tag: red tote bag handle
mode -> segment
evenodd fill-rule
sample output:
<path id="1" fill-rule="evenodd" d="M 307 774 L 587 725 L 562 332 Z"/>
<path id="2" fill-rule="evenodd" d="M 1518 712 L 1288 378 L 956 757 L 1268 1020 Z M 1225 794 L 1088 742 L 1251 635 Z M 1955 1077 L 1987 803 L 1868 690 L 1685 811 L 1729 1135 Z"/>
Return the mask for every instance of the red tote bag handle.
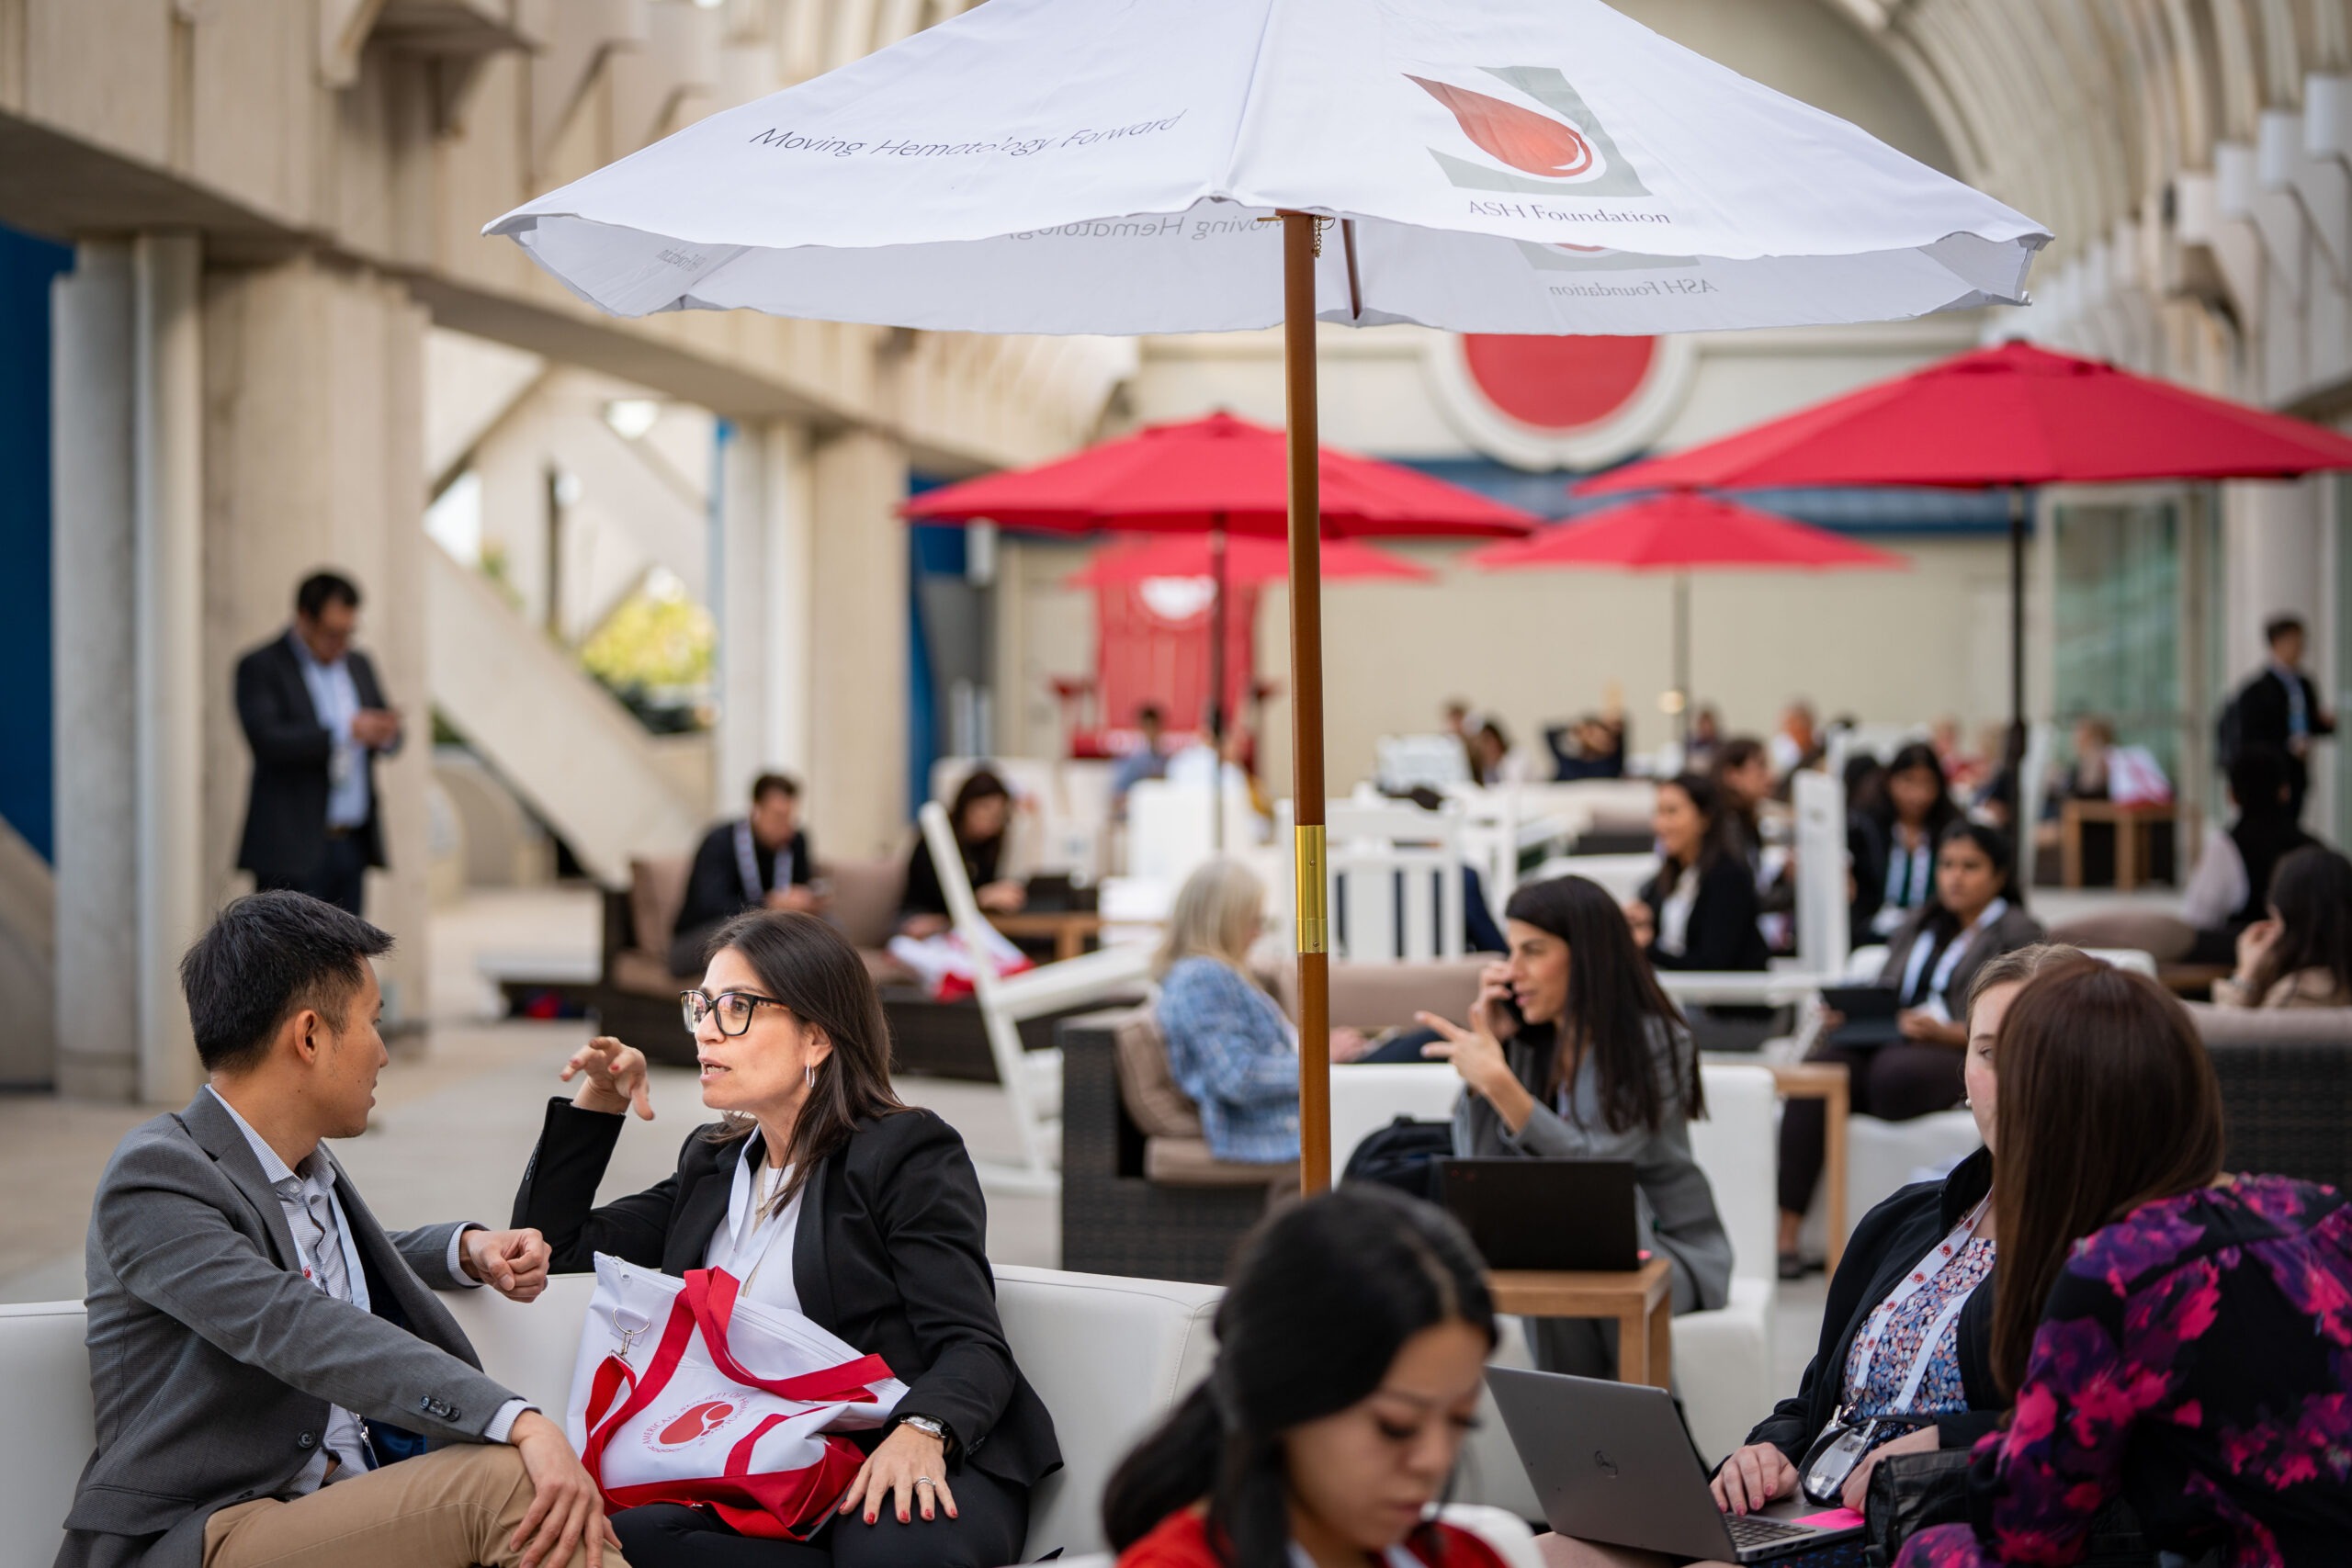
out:
<path id="1" fill-rule="evenodd" d="M 836 1367 L 786 1379 L 763 1379 L 746 1369 L 734 1357 L 728 1339 L 741 1287 L 737 1280 L 721 1269 L 698 1269 L 687 1271 L 678 1303 L 690 1312 L 714 1365 L 734 1382 L 784 1398 L 808 1404 L 872 1402 L 871 1383 L 888 1380 L 894 1375 L 882 1357 L 871 1353 Z"/>

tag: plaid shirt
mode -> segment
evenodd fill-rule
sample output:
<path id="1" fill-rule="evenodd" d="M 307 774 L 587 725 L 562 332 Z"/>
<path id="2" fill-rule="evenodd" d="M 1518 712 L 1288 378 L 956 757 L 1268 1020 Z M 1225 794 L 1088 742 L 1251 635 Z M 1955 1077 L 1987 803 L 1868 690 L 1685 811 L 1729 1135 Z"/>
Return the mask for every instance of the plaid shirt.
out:
<path id="1" fill-rule="evenodd" d="M 1177 1083 L 1197 1104 L 1211 1153 L 1220 1160 L 1258 1164 L 1295 1162 L 1299 1156 L 1298 1110 L 1298 1050 L 1295 1032 L 1272 998 L 1224 962 L 1192 956 L 1176 963 L 1162 981 L 1157 1010 Z"/>

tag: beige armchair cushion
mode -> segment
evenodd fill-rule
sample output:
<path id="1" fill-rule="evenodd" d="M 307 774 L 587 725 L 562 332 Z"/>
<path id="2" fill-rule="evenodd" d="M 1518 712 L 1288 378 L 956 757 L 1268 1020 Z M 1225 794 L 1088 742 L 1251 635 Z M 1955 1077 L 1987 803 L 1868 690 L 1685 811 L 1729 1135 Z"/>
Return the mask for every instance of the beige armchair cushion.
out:
<path id="1" fill-rule="evenodd" d="M 1203 1137 L 1148 1137 L 1145 1146 L 1144 1174 L 1148 1180 L 1164 1185 L 1199 1187 L 1296 1187 L 1300 1176 L 1296 1163 L 1249 1164 L 1218 1161 Z"/>
<path id="2" fill-rule="evenodd" d="M 894 933 L 904 893 L 906 861 L 902 858 L 824 862 L 818 870 L 831 890 L 828 914 L 852 943 L 862 950 L 885 949 Z M 906 972 L 893 965 L 899 976 Z"/>
<path id="3" fill-rule="evenodd" d="M 692 855 L 632 858 L 629 863 L 630 879 L 629 897 L 636 948 L 651 953 L 667 954 L 673 943 L 692 870 Z"/>
<path id="4" fill-rule="evenodd" d="M 1153 1010 L 1147 1007 L 1131 1010 L 1114 1030 L 1116 1072 L 1122 1100 L 1131 1120 L 1148 1139 L 1170 1138 L 1200 1141 L 1204 1135 L 1197 1107 L 1173 1079 L 1166 1041 Z"/>
<path id="5" fill-rule="evenodd" d="M 1409 962 L 1334 963 L 1330 968 L 1329 995 L 1331 1026 L 1354 1028 L 1367 1032 L 1416 1027 L 1415 1014 L 1422 1010 L 1456 1021 L 1464 1021 L 1476 995 L 1478 973 L 1490 957 L 1476 956 L 1460 959 Z M 1295 966 L 1289 966 L 1281 974 L 1281 1000 L 1286 1013 L 1295 1020 L 1297 1010 Z"/>

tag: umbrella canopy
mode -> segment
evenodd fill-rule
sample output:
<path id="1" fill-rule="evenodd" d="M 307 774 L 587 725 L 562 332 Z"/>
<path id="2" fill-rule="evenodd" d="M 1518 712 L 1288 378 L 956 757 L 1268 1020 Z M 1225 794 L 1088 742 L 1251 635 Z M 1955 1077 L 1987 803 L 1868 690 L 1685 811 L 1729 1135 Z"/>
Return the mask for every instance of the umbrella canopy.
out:
<path id="1" fill-rule="evenodd" d="M 1225 529 L 1236 534 L 1280 536 L 1286 532 L 1289 482 L 1287 441 L 1283 433 L 1220 412 L 1194 421 L 1150 426 L 1130 436 L 1023 470 L 990 474 L 926 492 L 902 508 L 905 516 L 924 523 L 987 519 L 1008 526 L 1080 532 Z M 1518 536 L 1532 531 L 1542 519 L 1407 468 L 1325 447 L 1317 459 L 1321 532 L 1326 539 L 1347 536 Z"/>
<path id="2" fill-rule="evenodd" d="M 1627 466 L 1580 484 L 1579 494 L 1619 494 L 1651 489 L 1858 486 L 2010 487 L 2011 668 L 2010 781 L 2014 786 L 2025 745 L 2025 487 L 2043 484 L 2286 477 L 2352 467 L 2352 441 L 2312 425 L 2093 361 L 2011 342 L 1966 354 L 1677 454 Z"/>
<path id="3" fill-rule="evenodd" d="M 1329 1027 L 1315 324 L 1407 321 L 1484 333 L 1639 333 L 1894 319 L 1991 301 L 2021 303 L 2030 258 L 2052 236 L 2037 223 L 1828 116 L 1741 77 L 1589 0 L 993 0 L 842 69 L 707 119 L 494 221 L 571 289 L 614 314 L 716 307 L 953 331 L 1132 333 L 1284 327 L 1300 1032 L 1312 1043 Z M 1329 1185 L 1328 1075 L 1323 1051 L 1300 1053 L 1301 1182 L 1309 1193 Z M 1033 1169 L 1046 1157 L 1023 1112 Z"/>
<path id="4" fill-rule="evenodd" d="M 1288 572 L 1288 548 L 1283 541 L 1250 536 L 1238 536 L 1227 543 L 1221 566 L 1212 539 L 1196 534 L 1121 543 L 1098 551 L 1090 564 L 1064 580 L 1069 587 L 1133 584 L 1155 580 L 1221 577 L 1231 586 L 1258 586 L 1283 580 Z M 1327 580 L 1430 581 L 1435 574 L 1419 564 L 1361 543 L 1327 537 L 1320 546 L 1320 573 Z"/>
<path id="5" fill-rule="evenodd" d="M 1469 564 L 1487 570 L 1578 568 L 1676 572 L 1673 623 L 1677 708 L 1684 739 L 1688 740 L 1690 716 L 1689 575 L 1693 570 L 1904 570 L 1908 559 L 1814 526 L 1716 498 L 1676 492 L 1612 507 L 1532 537 L 1487 547 L 1467 557 Z"/>
<path id="6" fill-rule="evenodd" d="M 618 315 L 704 306 L 939 329 L 1019 333 L 1184 333 L 1266 327 L 1284 317 L 1276 232 L 1255 220 L 1291 209 L 1353 220 L 1316 262 L 1314 314 L 1356 324 L 1408 321 L 1464 332 L 1621 333 L 1884 320 L 2023 296 L 2026 268 L 2049 234 L 2034 221 L 1883 145 L 1851 125 L 1753 83 L 1651 32 L 1599 0 L 995 0 L 839 70 L 703 120 L 494 221 L 576 291 Z"/>
<path id="7" fill-rule="evenodd" d="M 1740 489 L 1829 486 L 1926 486 L 1964 488 L 2173 479 L 2280 478 L 2352 467 L 2352 441 L 2314 425 L 2126 371 L 2109 364 L 2012 343 L 1966 354 L 1671 456 L 1632 464 L 1584 482 L 1577 493 L 1594 495 L 1681 488 Z"/>
<path id="8" fill-rule="evenodd" d="M 1466 558 L 1470 565 L 1490 571 L 1547 567 L 1590 567 L 1638 571 L 1676 570 L 1713 568 L 1752 570 L 1905 569 L 1907 559 L 1828 531 L 1717 498 L 1680 492 L 1612 507 L 1526 539 L 1487 547 Z"/>

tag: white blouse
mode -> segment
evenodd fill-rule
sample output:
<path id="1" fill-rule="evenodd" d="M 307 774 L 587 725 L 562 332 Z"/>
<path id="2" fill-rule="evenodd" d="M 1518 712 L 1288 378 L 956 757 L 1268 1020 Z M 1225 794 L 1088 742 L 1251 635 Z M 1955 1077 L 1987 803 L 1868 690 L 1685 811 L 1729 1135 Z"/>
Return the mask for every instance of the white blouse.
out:
<path id="1" fill-rule="evenodd" d="M 790 1177 L 793 1167 L 774 1168 L 766 1163 L 761 1134 L 754 1132 L 747 1143 L 733 1179 L 727 1223 L 715 1231 L 704 1253 L 704 1267 L 723 1269 L 741 1282 L 741 1296 L 765 1305 L 801 1310 L 793 1273 L 793 1253 L 805 1189 L 795 1192 L 780 1212 L 762 1217 L 776 1192 Z"/>

